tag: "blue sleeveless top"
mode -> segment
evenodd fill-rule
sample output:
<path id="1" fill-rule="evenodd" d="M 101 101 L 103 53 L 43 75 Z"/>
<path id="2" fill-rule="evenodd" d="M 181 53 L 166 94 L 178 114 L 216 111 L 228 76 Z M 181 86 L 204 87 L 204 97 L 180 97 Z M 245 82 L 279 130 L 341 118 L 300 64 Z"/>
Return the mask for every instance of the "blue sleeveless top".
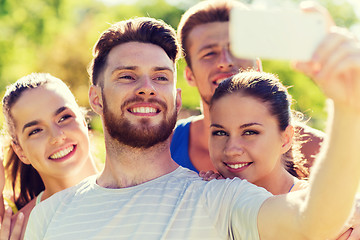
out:
<path id="1" fill-rule="evenodd" d="M 172 157 L 175 162 L 181 166 L 189 169 L 194 171 L 198 173 L 198 171 L 194 166 L 191 161 L 189 155 L 189 142 L 190 128 L 190 124 L 192 120 L 194 117 L 193 116 L 186 119 L 179 120 L 175 129 L 174 132 L 172 139 L 170 148 L 171 154 Z"/>

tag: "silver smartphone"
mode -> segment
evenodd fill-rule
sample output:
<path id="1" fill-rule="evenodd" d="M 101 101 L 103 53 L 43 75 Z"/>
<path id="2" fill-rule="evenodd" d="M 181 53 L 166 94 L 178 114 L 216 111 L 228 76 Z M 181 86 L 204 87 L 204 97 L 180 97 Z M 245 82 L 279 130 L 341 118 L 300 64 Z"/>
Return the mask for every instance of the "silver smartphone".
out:
<path id="1" fill-rule="evenodd" d="M 326 20 L 324 16 L 316 12 L 303 12 L 299 10 L 292 9 L 274 10 L 250 9 L 235 8 L 231 10 L 230 19 L 230 47 L 233 54 L 240 58 L 253 58 L 258 57 L 262 59 L 269 59 L 292 60 L 306 61 L 310 60 L 314 52 L 325 36 L 327 32 L 326 25 Z"/>

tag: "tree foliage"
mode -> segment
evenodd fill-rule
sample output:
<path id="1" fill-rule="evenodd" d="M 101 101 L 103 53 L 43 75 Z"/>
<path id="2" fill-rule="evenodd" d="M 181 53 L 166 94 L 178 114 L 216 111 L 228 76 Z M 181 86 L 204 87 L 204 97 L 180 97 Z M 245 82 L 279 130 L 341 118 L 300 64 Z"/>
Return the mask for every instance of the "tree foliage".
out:
<path id="1" fill-rule="evenodd" d="M 196 2 L 185 0 L 180 1 L 162 0 L 139 0 L 134 4 L 107 5 L 99 0 L 84 0 L 80 1 L 66 0 L 0 0 L 0 90 L 3 94 L 5 86 L 32 72 L 48 72 L 62 79 L 69 85 L 82 106 L 88 106 L 87 92 L 89 83 L 87 68 L 92 56 L 92 48 L 99 35 L 112 23 L 135 16 L 148 16 L 163 20 L 176 28 L 182 14 L 186 7 Z M 324 106 L 324 98 L 310 80 L 300 74 L 295 72 L 290 68 L 288 63 L 265 61 L 263 70 L 277 73 L 287 85 L 296 85 L 290 90 L 296 100 L 294 107 L 312 117 L 314 125 L 321 129 L 322 125 L 317 123 L 324 119 L 325 114 L 321 113 Z M 350 26 L 358 21 L 351 7 L 345 4 L 341 5 L 335 4 L 330 0 L 322 0 L 323 4 L 328 8 L 338 24 L 344 26 Z M 199 98 L 196 89 L 189 87 L 183 78 L 184 61 L 180 61 L 178 65 L 178 84 L 183 90 L 183 103 L 185 108 L 196 108 L 199 104 Z M 319 111 L 321 114 L 312 114 Z"/>

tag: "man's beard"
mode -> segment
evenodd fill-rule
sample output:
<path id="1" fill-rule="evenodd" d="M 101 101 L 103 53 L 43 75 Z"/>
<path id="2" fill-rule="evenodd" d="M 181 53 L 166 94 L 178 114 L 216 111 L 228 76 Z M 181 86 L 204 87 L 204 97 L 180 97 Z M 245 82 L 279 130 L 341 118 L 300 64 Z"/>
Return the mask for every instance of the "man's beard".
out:
<path id="1" fill-rule="evenodd" d="M 136 97 L 127 101 L 122 104 L 121 109 L 122 114 L 120 116 L 116 116 L 108 107 L 105 97 L 103 95 L 104 115 L 104 123 L 107 130 L 110 136 L 115 139 L 120 143 L 136 148 L 149 148 L 168 139 L 172 132 L 175 126 L 177 119 L 177 113 L 176 109 L 170 117 L 169 119 L 163 119 L 158 126 L 149 126 L 151 121 L 145 118 L 140 120 L 140 126 L 136 126 L 124 117 L 124 112 L 126 111 L 125 106 L 132 102 L 141 102 L 144 100 L 142 98 Z M 156 100 L 149 100 L 149 102 L 155 102 L 161 105 L 164 109 L 163 113 L 166 114 L 167 112 L 167 108 L 166 104 L 160 101 Z"/>

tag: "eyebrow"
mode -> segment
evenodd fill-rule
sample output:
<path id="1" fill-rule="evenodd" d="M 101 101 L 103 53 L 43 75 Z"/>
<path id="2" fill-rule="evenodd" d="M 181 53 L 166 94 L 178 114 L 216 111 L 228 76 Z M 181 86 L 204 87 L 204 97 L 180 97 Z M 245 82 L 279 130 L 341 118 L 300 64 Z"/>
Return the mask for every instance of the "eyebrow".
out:
<path id="1" fill-rule="evenodd" d="M 112 74 L 116 72 L 116 71 L 127 70 L 133 70 L 133 71 L 138 69 L 140 67 L 136 66 L 120 66 L 116 68 L 112 71 Z M 159 66 L 157 67 L 153 67 L 152 70 L 155 71 L 169 71 L 173 72 L 175 70 L 171 68 L 166 66 Z"/>
<path id="2" fill-rule="evenodd" d="M 36 120 L 29 122 L 25 124 L 24 125 L 22 129 L 22 132 L 24 132 L 26 128 L 32 127 L 33 126 L 39 124 L 40 121 Z M 59 114 L 68 109 L 67 107 L 63 106 L 59 108 L 54 112 L 54 116 L 58 115 Z"/>
<path id="3" fill-rule="evenodd" d="M 169 71 L 173 72 L 174 70 L 172 68 L 168 67 L 154 67 L 153 70 L 156 71 Z"/>
<path id="4" fill-rule="evenodd" d="M 34 121 L 33 121 L 26 123 L 23 127 L 22 132 L 26 131 L 25 130 L 25 129 L 38 124 L 40 122 L 36 120 Z"/>
<path id="5" fill-rule="evenodd" d="M 201 47 L 198 51 L 198 53 L 200 53 L 204 50 L 216 47 L 218 45 L 216 44 L 207 44 L 209 45 L 205 45 Z"/>
<path id="6" fill-rule="evenodd" d="M 111 72 L 112 74 L 117 71 L 124 70 L 135 70 L 139 67 L 133 66 L 119 66 L 117 67 Z"/>
<path id="7" fill-rule="evenodd" d="M 239 127 L 241 129 L 248 127 L 255 126 L 253 125 L 263 126 L 262 124 L 254 122 L 250 123 L 248 123 L 244 124 Z M 222 125 L 218 124 L 214 123 L 216 124 L 211 124 L 210 127 L 224 128 Z"/>

